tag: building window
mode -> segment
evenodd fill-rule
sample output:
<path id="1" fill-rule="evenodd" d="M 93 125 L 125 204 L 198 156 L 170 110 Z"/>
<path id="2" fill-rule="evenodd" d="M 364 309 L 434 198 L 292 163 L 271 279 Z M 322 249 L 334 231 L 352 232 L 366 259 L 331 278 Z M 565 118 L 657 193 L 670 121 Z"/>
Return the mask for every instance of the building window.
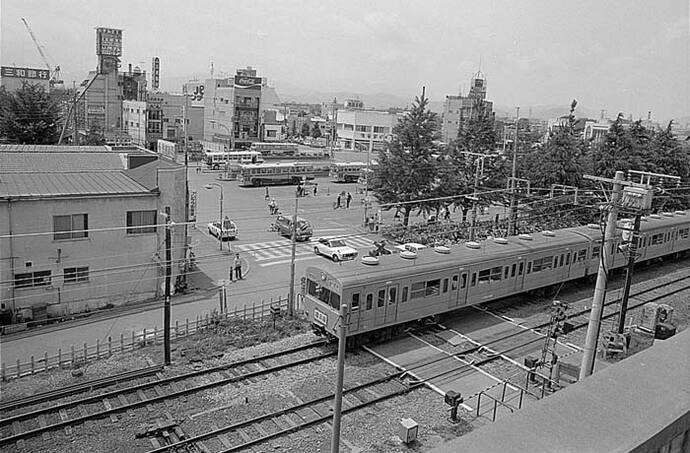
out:
<path id="1" fill-rule="evenodd" d="M 75 214 L 73 215 L 65 215 L 53 216 L 54 230 L 54 240 L 67 240 L 84 238 L 88 237 L 88 214 Z"/>
<path id="2" fill-rule="evenodd" d="M 89 267 L 76 267 L 72 268 L 64 268 L 64 283 L 80 283 L 89 281 Z"/>
<path id="3" fill-rule="evenodd" d="M 29 288 L 43 286 L 47 286 L 51 284 L 51 271 L 37 271 L 33 272 L 14 274 L 14 284 L 15 288 Z"/>
<path id="4" fill-rule="evenodd" d="M 157 210 L 151 210 L 149 211 L 127 211 L 127 234 L 156 233 L 156 222 Z"/>

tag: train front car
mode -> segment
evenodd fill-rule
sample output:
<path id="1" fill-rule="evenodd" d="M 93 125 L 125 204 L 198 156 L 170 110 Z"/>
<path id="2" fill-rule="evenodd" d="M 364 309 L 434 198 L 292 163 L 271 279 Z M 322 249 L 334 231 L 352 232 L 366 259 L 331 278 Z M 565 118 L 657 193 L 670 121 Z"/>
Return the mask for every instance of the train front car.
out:
<path id="1" fill-rule="evenodd" d="M 322 269 L 314 267 L 308 267 L 304 279 L 302 287 L 302 303 L 304 312 L 311 324 L 313 329 L 316 334 L 331 337 L 337 337 L 339 332 L 339 313 L 342 297 L 342 283 L 336 278 Z"/>

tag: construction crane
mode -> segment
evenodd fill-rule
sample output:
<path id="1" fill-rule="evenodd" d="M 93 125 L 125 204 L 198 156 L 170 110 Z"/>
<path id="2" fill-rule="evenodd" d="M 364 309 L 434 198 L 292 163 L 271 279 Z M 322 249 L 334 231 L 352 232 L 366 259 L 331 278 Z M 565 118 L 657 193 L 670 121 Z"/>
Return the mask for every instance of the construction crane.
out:
<path id="1" fill-rule="evenodd" d="M 51 88 L 64 88 L 64 83 L 62 79 L 61 81 L 60 66 L 58 65 L 52 66 L 49 62 L 47 57 L 42 47 L 39 43 L 37 39 L 25 18 L 21 18 L 21 19 L 30 35 L 42 59 L 50 74 L 50 79 L 49 83 Z"/>

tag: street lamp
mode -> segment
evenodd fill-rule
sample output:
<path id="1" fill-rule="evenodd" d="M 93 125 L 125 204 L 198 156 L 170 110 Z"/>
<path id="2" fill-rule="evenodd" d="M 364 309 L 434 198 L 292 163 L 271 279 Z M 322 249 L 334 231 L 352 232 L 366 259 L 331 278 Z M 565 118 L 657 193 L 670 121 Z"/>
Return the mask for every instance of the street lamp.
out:
<path id="1" fill-rule="evenodd" d="M 203 186 L 208 190 L 212 190 L 214 186 L 219 188 L 220 190 L 220 231 L 218 236 L 219 240 L 219 244 L 220 250 L 223 250 L 223 229 L 224 225 L 223 218 L 223 188 L 220 184 L 216 183 L 210 183 Z"/>

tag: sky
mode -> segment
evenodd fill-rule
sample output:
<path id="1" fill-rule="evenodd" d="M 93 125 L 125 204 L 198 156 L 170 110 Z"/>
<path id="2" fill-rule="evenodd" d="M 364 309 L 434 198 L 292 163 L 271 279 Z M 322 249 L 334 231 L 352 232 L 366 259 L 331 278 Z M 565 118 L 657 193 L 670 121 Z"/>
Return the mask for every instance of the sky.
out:
<path id="1" fill-rule="evenodd" d="M 487 80 L 487 98 L 502 106 L 568 106 L 572 98 L 596 113 L 604 108 L 612 118 L 620 111 L 639 119 L 652 110 L 652 118 L 661 121 L 690 115 L 690 33 L 688 0 L 481 0 L 375 0 L 254 0 L 248 3 L 237 0 L 0 0 L 0 64 L 43 68 L 42 61 L 20 18 L 25 17 L 53 62 L 61 66 L 64 80 L 81 82 L 96 65 L 95 27 L 123 28 L 122 69 L 131 63 L 149 72 L 153 55 L 161 58 L 161 79 L 208 73 L 212 60 L 217 74 L 250 65 L 278 88 L 295 87 L 325 92 L 348 91 L 365 94 L 386 93 L 413 100 L 423 85 L 432 101 L 469 90 L 470 78 L 480 67 Z"/>

